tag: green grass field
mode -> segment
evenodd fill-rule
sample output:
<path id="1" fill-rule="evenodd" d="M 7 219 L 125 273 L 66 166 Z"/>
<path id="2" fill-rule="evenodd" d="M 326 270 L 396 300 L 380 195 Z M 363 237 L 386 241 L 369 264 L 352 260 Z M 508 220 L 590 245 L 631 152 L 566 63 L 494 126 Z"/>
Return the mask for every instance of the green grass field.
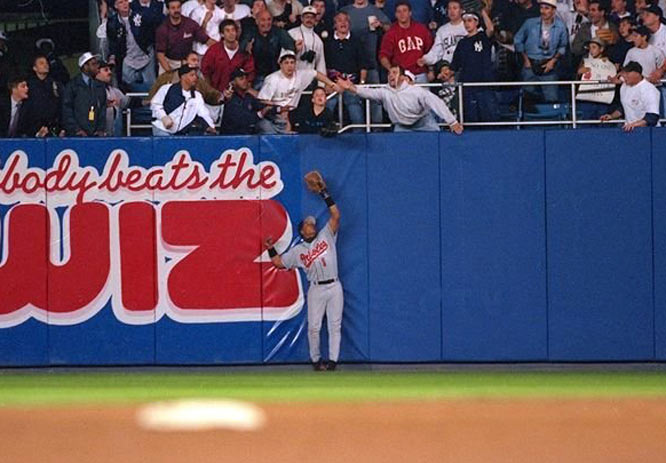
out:
<path id="1" fill-rule="evenodd" d="M 228 372 L 184 372 L 139 373 L 135 372 L 120 373 L 56 372 L 33 373 L 7 372 L 0 373 L 0 406 L 28 406 L 84 404 L 118 404 L 180 398 L 233 398 L 262 402 L 423 400 L 462 398 L 559 398 L 666 397 L 666 373 L 660 372 L 387 372 L 362 372 L 342 371 L 318 374 L 306 371 Z"/>

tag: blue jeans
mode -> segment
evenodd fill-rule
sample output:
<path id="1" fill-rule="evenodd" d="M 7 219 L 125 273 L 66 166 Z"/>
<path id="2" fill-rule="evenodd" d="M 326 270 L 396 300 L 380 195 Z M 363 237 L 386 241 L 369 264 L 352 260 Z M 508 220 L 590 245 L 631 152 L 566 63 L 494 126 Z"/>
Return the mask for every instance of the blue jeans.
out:
<path id="1" fill-rule="evenodd" d="M 415 123 L 411 125 L 407 125 L 397 124 L 394 125 L 394 132 L 400 132 L 423 131 L 440 131 L 440 127 L 438 125 L 431 111 Z"/>
<path id="2" fill-rule="evenodd" d="M 524 91 L 531 93 L 537 93 L 541 92 L 545 102 L 558 102 L 558 86 L 540 86 L 538 87 L 525 87 Z M 521 76 L 523 81 L 554 81 L 558 80 L 558 76 L 556 72 L 552 71 L 546 74 L 540 75 L 535 75 L 531 68 L 523 68 L 521 71 Z"/>
<path id="3" fill-rule="evenodd" d="M 123 62 L 122 71 L 122 81 L 128 86 L 131 91 L 140 92 L 148 92 L 156 80 L 155 61 L 154 51 L 151 51 L 150 57 L 150 61 L 147 65 L 140 69 L 135 69 L 129 66 L 126 61 Z"/>
<path id="4" fill-rule="evenodd" d="M 666 84 L 661 85 L 663 86 L 657 87 L 659 90 L 661 94 L 660 115 L 661 119 L 662 118 L 666 117 Z"/>
<path id="5" fill-rule="evenodd" d="M 365 119 L 364 116 L 364 107 L 359 96 L 349 92 L 343 92 L 343 108 L 347 113 L 352 124 L 364 124 Z M 338 114 L 336 110 L 339 102 L 339 95 L 327 101 L 327 108 L 334 113 L 336 120 Z M 364 130 L 359 128 L 360 129 L 354 129 L 355 132 Z"/>

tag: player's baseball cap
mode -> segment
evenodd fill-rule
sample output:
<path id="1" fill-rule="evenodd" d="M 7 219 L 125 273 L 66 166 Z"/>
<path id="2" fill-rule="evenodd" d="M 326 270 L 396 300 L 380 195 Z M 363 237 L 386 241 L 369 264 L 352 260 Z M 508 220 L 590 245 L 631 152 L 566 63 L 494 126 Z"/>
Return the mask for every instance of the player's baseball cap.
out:
<path id="1" fill-rule="evenodd" d="M 78 67 L 81 68 L 89 61 L 95 58 L 99 58 L 101 56 L 90 52 L 85 52 L 79 57 L 78 62 Z"/>
<path id="2" fill-rule="evenodd" d="M 642 74 L 643 69 L 641 65 L 638 62 L 634 61 L 630 61 L 624 66 L 620 69 L 624 72 L 636 72 L 640 74 Z"/>
<path id="3" fill-rule="evenodd" d="M 307 7 L 303 8 L 301 15 L 302 16 L 306 14 L 312 14 L 316 16 L 317 12 L 315 8 L 312 6 L 305 6 Z"/>
<path id="4" fill-rule="evenodd" d="M 316 218 L 313 216 L 308 216 L 303 219 L 303 220 L 299 222 L 298 227 L 298 232 L 300 233 L 303 227 L 306 223 L 311 223 L 312 225 L 316 225 Z"/>
<path id="5" fill-rule="evenodd" d="M 281 63 L 283 59 L 287 57 L 291 57 L 295 59 L 296 55 L 294 51 L 287 49 L 282 49 L 279 56 L 278 61 L 278 63 Z"/>
<path id="6" fill-rule="evenodd" d="M 246 72 L 243 68 L 237 68 L 231 73 L 230 78 L 231 81 L 239 77 L 246 76 L 250 73 Z"/>

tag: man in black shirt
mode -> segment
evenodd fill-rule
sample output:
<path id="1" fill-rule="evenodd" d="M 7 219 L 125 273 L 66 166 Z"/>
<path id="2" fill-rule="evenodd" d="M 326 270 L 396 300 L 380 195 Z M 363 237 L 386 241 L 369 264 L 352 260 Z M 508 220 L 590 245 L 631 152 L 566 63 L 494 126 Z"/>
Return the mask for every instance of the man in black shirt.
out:
<path id="1" fill-rule="evenodd" d="M 64 88 L 62 84 L 51 77 L 50 72 L 50 64 L 46 55 L 37 55 L 33 60 L 32 70 L 34 71 L 34 75 L 28 79 L 29 94 L 24 106 L 24 123 L 28 132 L 34 134 L 38 132 L 42 127 L 47 127 L 50 134 L 55 136 L 59 135 L 60 129 L 60 120 L 61 100 Z"/>
<path id="2" fill-rule="evenodd" d="M 279 69 L 278 60 L 281 50 L 284 49 L 295 51 L 295 43 L 291 36 L 284 30 L 274 26 L 273 25 L 271 14 L 266 9 L 258 13 L 256 18 L 257 28 L 253 33 L 247 35 L 243 43 L 241 43 L 241 48 L 253 56 L 256 69 L 256 75 L 253 84 L 255 89 L 261 89 L 266 76 Z"/>
<path id="3" fill-rule="evenodd" d="M 346 12 L 338 12 L 334 19 L 334 33 L 324 43 L 325 58 L 327 66 L 327 75 L 334 81 L 340 78 L 351 80 L 355 84 L 364 84 L 367 77 L 367 67 L 364 61 L 363 47 L 357 39 L 351 35 L 349 17 Z M 343 92 L 343 105 L 352 124 L 364 124 L 364 110 L 360 99 L 357 95 L 350 92 Z M 327 105 L 330 110 L 334 112 L 340 97 L 335 97 L 330 100 Z"/>
<path id="4" fill-rule="evenodd" d="M 460 40 L 455 50 L 450 68 L 457 73 L 460 82 L 490 82 L 494 80 L 491 58 L 491 44 L 485 32 L 478 29 L 480 17 L 477 13 L 472 12 L 463 14 L 463 22 L 468 35 Z M 465 121 L 474 122 L 490 122 L 498 119 L 496 98 L 493 90 L 485 87 L 469 87 L 463 92 L 464 116 Z"/>
<path id="5" fill-rule="evenodd" d="M 243 68 L 237 68 L 232 73 L 230 77 L 230 82 L 232 86 L 232 90 L 226 90 L 224 94 L 226 102 L 221 124 L 221 133 L 226 134 L 247 135 L 261 133 L 275 133 L 270 123 L 263 118 L 272 108 L 261 103 L 253 94 L 253 90 L 247 77 L 248 73 Z"/>

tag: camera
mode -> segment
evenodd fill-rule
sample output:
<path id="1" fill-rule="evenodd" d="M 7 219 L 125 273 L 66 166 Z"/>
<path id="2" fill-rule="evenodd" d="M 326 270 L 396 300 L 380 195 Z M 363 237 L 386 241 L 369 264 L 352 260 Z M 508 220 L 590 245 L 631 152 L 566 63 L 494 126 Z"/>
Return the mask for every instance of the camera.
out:
<path id="1" fill-rule="evenodd" d="M 316 52 L 312 50 L 307 50 L 300 56 L 300 60 L 305 61 L 309 63 L 311 63 L 315 60 L 316 56 Z"/>

